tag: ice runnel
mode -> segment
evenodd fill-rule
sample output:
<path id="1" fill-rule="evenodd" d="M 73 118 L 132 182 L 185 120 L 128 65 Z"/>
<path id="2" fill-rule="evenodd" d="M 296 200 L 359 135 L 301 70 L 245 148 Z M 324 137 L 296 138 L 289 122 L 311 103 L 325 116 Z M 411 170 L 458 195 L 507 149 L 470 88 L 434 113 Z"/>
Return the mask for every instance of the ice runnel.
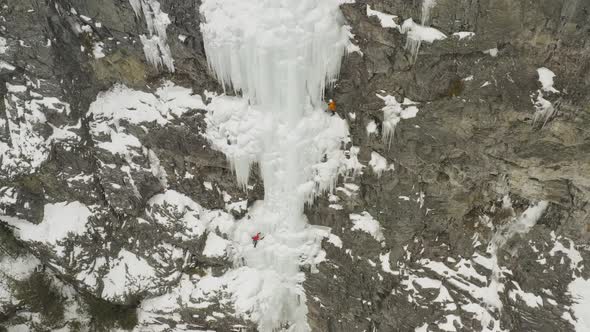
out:
<path id="1" fill-rule="evenodd" d="M 350 41 L 337 0 L 203 0 L 200 10 L 203 20 L 201 27 L 209 68 L 224 87 L 242 95 L 242 97 L 216 96 L 208 106 L 206 135 L 214 147 L 224 153 L 230 161 L 239 183 L 246 186 L 252 163 L 258 163 L 264 184 L 265 198 L 249 209 L 249 218 L 239 221 L 233 233 L 231 254 L 235 264 L 235 269 L 227 273 L 236 311 L 256 322 L 260 331 L 276 331 L 288 326 L 288 331 L 309 331 L 305 293 L 302 286 L 305 275 L 300 269 L 301 265 L 313 266 L 322 260 L 321 239 L 325 232 L 308 226 L 303 207 L 323 191 L 333 188 L 338 175 L 343 173 L 347 159 L 342 147 L 349 140 L 346 120 L 325 113 L 324 92 L 337 78 L 344 54 Z M 260 231 L 265 238 L 254 249 L 250 237 Z M 251 285 L 243 290 L 243 284 Z"/>

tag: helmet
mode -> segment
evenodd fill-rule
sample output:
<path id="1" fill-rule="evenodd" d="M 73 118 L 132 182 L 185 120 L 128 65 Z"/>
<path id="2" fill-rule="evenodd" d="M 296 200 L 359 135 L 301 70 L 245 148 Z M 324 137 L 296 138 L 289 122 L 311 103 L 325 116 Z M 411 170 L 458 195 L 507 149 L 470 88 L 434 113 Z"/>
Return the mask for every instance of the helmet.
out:
<path id="1" fill-rule="evenodd" d="M 329 99 L 329 102 L 333 102 L 333 100 L 331 99 Z"/>

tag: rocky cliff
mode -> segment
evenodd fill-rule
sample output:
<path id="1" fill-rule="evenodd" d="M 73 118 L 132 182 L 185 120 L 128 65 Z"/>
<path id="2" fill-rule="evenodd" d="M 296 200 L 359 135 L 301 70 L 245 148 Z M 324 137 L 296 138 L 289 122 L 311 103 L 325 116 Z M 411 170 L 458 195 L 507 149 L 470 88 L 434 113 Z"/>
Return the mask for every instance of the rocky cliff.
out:
<path id="1" fill-rule="evenodd" d="M 330 227 L 331 234 L 321 244 L 327 256 L 316 268 L 304 266 L 309 324 L 313 331 L 590 331 L 590 278 L 590 92 L 590 2 L 586 0 L 544 0 L 533 2 L 511 0 L 357 1 L 340 5 L 354 44 L 346 55 L 337 84 L 325 93 L 338 103 L 338 115 L 349 123 L 350 142 L 345 148 L 351 161 L 360 162 L 352 171 L 342 175 L 333 189 L 305 208 L 310 225 Z M 246 188 L 239 186 L 224 155 L 213 147 L 206 134 L 209 104 L 223 89 L 209 73 L 200 29 L 199 1 L 177 0 L 0 0 L 0 5 L 0 213 L 0 331 L 109 331 L 118 329 L 142 331 L 257 330 L 252 316 L 236 311 L 240 276 L 226 276 L 232 265 L 228 235 L 233 224 L 243 222 L 249 207 L 265 195 L 258 172 L 254 171 Z"/>

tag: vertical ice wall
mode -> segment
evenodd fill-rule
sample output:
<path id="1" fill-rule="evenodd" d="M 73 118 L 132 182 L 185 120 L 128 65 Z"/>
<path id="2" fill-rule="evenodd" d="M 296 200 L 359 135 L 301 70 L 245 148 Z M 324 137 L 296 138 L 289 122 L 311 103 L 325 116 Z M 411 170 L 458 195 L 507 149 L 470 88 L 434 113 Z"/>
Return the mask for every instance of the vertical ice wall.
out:
<path id="1" fill-rule="evenodd" d="M 164 66 L 171 72 L 174 72 L 174 64 L 170 48 L 167 42 L 166 28 L 171 23 L 167 14 L 161 11 L 159 2 L 155 0 L 129 0 L 129 1 L 137 17 L 143 13 L 149 33 L 149 36 L 141 35 L 140 39 L 143 45 L 145 55 L 148 62 L 157 68 Z"/>
<path id="2" fill-rule="evenodd" d="M 246 185 L 252 163 L 259 163 L 266 197 L 249 210 L 250 219 L 238 223 L 232 241 L 236 280 L 228 289 L 233 290 L 236 311 L 257 322 L 260 331 L 274 331 L 287 326 L 290 331 L 308 331 L 306 299 L 302 284 L 305 276 L 300 269 L 301 264 L 314 264 L 321 260 L 321 235 L 308 224 L 303 212 L 304 204 L 322 191 L 331 187 L 339 173 L 344 154 L 340 146 L 349 137 L 346 122 L 339 117 L 331 117 L 324 112 L 323 94 L 326 87 L 333 83 L 339 72 L 342 58 L 349 43 L 349 36 L 336 0 L 204 0 L 200 8 L 204 21 L 201 25 L 205 49 L 210 69 L 225 88 L 241 94 L 243 98 L 229 97 L 216 97 L 209 106 L 207 135 L 214 146 L 225 153 L 232 165 L 240 182 Z M 254 294 L 243 295 L 239 280 L 256 285 Z M 252 245 L 250 237 L 260 231 L 265 237 L 255 249 Z"/>

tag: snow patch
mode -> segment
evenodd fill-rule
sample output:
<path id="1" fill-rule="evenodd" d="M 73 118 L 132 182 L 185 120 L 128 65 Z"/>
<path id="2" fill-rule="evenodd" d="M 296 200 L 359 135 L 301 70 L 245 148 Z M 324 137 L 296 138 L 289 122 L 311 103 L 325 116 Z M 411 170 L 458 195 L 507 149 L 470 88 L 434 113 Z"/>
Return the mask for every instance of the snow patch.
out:
<path id="1" fill-rule="evenodd" d="M 537 69 L 537 71 L 539 78 L 539 82 L 540 82 L 542 86 L 542 90 L 548 92 L 558 93 L 560 91 L 553 87 L 554 83 L 554 78 L 556 75 L 552 71 L 547 68 L 543 67 Z"/>
<path id="2" fill-rule="evenodd" d="M 560 253 L 570 261 L 570 269 L 573 271 L 580 271 L 583 267 L 582 263 L 583 259 L 580 252 L 575 248 L 573 241 L 567 239 L 568 243 L 568 247 L 564 246 L 558 239 L 554 239 L 554 246 L 549 253 L 549 255 L 554 256 L 558 253 Z"/>
<path id="3" fill-rule="evenodd" d="M 385 28 L 399 28 L 399 26 L 395 21 L 397 18 L 397 16 L 388 14 L 375 10 L 371 9 L 371 8 L 367 3 L 366 11 L 366 15 L 369 17 L 373 16 L 377 17 L 380 22 L 381 26 Z"/>
<path id="4" fill-rule="evenodd" d="M 496 48 L 491 48 L 493 49 L 489 49 L 482 52 L 485 54 L 487 54 L 493 57 L 497 57 L 498 53 L 498 49 Z"/>
<path id="5" fill-rule="evenodd" d="M 366 129 L 368 138 L 369 137 L 373 134 L 376 134 L 377 132 L 377 125 L 374 120 L 372 120 L 367 124 Z"/>
<path id="6" fill-rule="evenodd" d="M 0 257 L 0 311 L 7 310 L 9 306 L 14 305 L 18 302 L 13 293 L 11 282 L 14 280 L 20 281 L 29 277 L 33 272 L 37 266 L 41 264 L 39 260 L 33 256 L 26 255 L 13 258 L 6 256 Z"/>
<path id="7" fill-rule="evenodd" d="M 68 236 L 68 234 L 79 235 L 83 234 L 86 230 L 86 226 L 88 219 L 92 214 L 90 210 L 83 204 L 77 201 L 72 202 L 64 202 L 52 204 L 46 204 L 44 208 L 44 216 L 42 222 L 38 224 L 34 224 L 27 221 L 11 217 L 6 217 L 8 224 L 16 228 L 16 234 L 24 241 L 35 241 L 55 246 L 58 255 L 62 256 L 64 248 L 58 242 Z"/>
<path id="8" fill-rule="evenodd" d="M 161 126 L 165 125 L 172 119 L 194 109 L 206 109 L 200 95 L 193 95 L 191 89 L 177 86 L 170 82 L 166 82 L 153 94 L 131 89 L 123 85 L 116 85 L 106 92 L 101 92 L 90 106 L 88 116 L 93 118 L 90 124 L 90 132 L 97 141 L 97 146 L 114 154 L 129 155 L 137 155 L 136 149 L 142 146 L 139 140 L 134 136 L 126 132 L 126 128 L 122 125 L 123 121 L 136 125 L 143 123 L 155 123 Z M 104 135 L 109 136 L 110 140 L 99 139 Z"/>
<path id="9" fill-rule="evenodd" d="M 374 173 L 379 177 L 382 175 L 383 171 L 392 170 L 394 170 L 394 165 L 388 165 L 388 163 L 386 159 L 378 153 L 374 151 L 371 154 L 371 159 L 368 164 L 372 167 Z"/>
<path id="10" fill-rule="evenodd" d="M 104 43 L 102 42 L 95 42 L 93 46 L 93 54 L 95 58 L 96 59 L 100 59 L 105 57 L 104 48 Z"/>
<path id="11" fill-rule="evenodd" d="M 555 74 L 550 70 L 544 67 L 542 67 L 537 69 L 539 80 L 541 84 L 542 88 L 537 91 L 532 97 L 532 102 L 534 106 L 535 110 L 533 125 L 540 121 L 544 121 L 542 126 L 545 126 L 549 119 L 554 115 L 556 111 L 555 107 L 552 102 L 544 98 L 545 97 L 544 93 L 559 93 L 559 91 L 553 87 Z"/>
<path id="12" fill-rule="evenodd" d="M 2 37 L 0 37 L 0 54 L 5 54 L 8 49 L 6 38 Z"/>
<path id="13" fill-rule="evenodd" d="M 453 37 L 457 37 L 460 40 L 467 38 L 467 39 L 471 39 L 475 34 L 474 32 L 470 32 L 463 31 L 459 32 L 456 32 L 452 34 Z"/>
<path id="14" fill-rule="evenodd" d="M 222 238 L 214 233 L 209 233 L 205 246 L 203 250 L 203 254 L 207 257 L 223 257 L 229 244 L 229 241 Z"/>
<path id="15" fill-rule="evenodd" d="M 330 243 L 339 248 L 342 248 L 342 240 L 338 236 L 334 234 L 330 234 L 327 240 Z"/>
<path id="16" fill-rule="evenodd" d="M 568 292 L 573 301 L 571 309 L 575 318 L 575 324 L 574 324 L 576 332 L 583 332 L 590 331 L 590 311 L 587 309 L 590 308 L 590 279 L 585 279 L 578 277 L 573 280 L 568 286 Z"/>
<path id="17" fill-rule="evenodd" d="M 359 214 L 350 214 L 349 217 L 353 224 L 352 230 L 358 230 L 363 231 L 369 234 L 378 242 L 384 244 L 383 242 L 385 239 L 382 232 L 382 228 L 377 220 L 372 217 L 367 211 L 364 211 Z"/>
<path id="18" fill-rule="evenodd" d="M 390 262 L 390 257 L 391 251 L 388 252 L 383 254 L 380 254 L 380 256 L 379 256 L 381 264 L 381 267 L 383 271 L 390 274 L 396 275 L 399 274 L 395 272 L 391 269 Z"/>
<path id="19" fill-rule="evenodd" d="M 101 297 L 107 300 L 119 300 L 129 293 L 137 293 L 143 291 L 152 289 L 156 284 L 158 278 L 155 269 L 144 259 L 124 249 L 122 249 L 119 253 L 117 258 L 111 261 L 109 265 L 109 271 L 102 280 L 104 286 Z"/>
<path id="20" fill-rule="evenodd" d="M 6 82 L 7 93 L 4 99 L 5 110 L 4 115 L 0 120 L 0 127 L 6 128 L 6 132 L 0 139 L 0 178 L 12 178 L 18 175 L 32 173 L 48 158 L 51 144 L 59 140 L 63 135 L 50 136 L 48 139 L 44 138 L 45 129 L 53 128 L 55 131 L 72 129 L 68 126 L 62 128 L 58 128 L 47 121 L 46 114 L 57 113 L 70 113 L 70 105 L 61 101 L 55 97 L 45 97 L 33 91 L 34 86 L 14 85 Z M 29 91 L 31 96 L 26 96 Z"/>
<path id="21" fill-rule="evenodd" d="M 184 241 L 189 240 L 202 235 L 207 231 L 212 233 L 218 231 L 222 234 L 229 235 L 234 227 L 234 221 L 233 217 L 224 211 L 214 210 L 207 210 L 187 196 L 174 190 L 168 190 L 163 193 L 153 196 L 148 202 L 149 209 L 146 210 L 146 214 L 150 216 L 155 222 L 167 227 L 175 227 L 175 224 L 171 223 L 168 213 L 179 217 L 183 231 L 178 234 Z M 152 207 L 158 207 L 163 210 L 155 209 Z"/>
<path id="22" fill-rule="evenodd" d="M 423 42 L 432 43 L 438 40 L 443 40 L 447 38 L 445 34 L 438 30 L 434 28 L 421 25 L 414 22 L 413 19 L 409 18 L 404 21 L 401 27 L 401 32 L 408 35 L 406 36 L 410 42 L 406 44 L 406 48 L 412 50 L 419 47 L 419 43 Z"/>

